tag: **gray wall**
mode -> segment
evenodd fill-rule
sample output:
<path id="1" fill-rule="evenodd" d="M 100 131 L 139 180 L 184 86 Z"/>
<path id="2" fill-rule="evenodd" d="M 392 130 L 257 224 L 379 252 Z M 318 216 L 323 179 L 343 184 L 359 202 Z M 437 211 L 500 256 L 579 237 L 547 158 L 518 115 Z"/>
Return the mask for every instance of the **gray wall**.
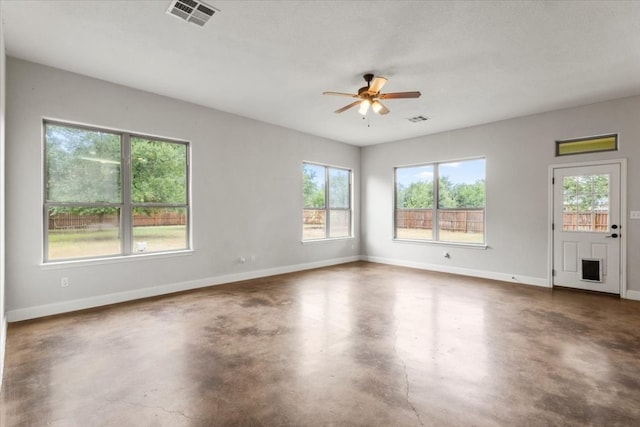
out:
<path id="1" fill-rule="evenodd" d="M 640 180 L 640 97 L 632 97 L 469 128 L 404 141 L 359 148 L 32 63 L 7 58 L 6 195 L 6 246 L 11 249 L 6 255 L 6 307 L 11 321 L 173 291 L 358 259 L 359 255 L 371 260 L 542 285 L 548 283 L 548 168 L 550 164 L 607 159 L 628 158 L 628 210 L 640 210 L 640 196 L 633 185 Z M 45 117 L 192 141 L 194 251 L 191 255 L 72 265 L 42 266 L 42 121 Z M 487 250 L 426 244 L 393 242 L 393 166 L 478 157 L 487 158 Z M 311 244 L 301 244 L 301 163 L 306 160 L 354 169 L 356 238 Z M 620 152 L 554 158 L 554 140 L 615 132 L 620 134 Z M 635 249 L 640 242 L 640 221 L 629 220 L 623 241 L 628 247 L 628 286 L 635 298 L 640 298 L 640 267 Z M 254 262 L 238 263 L 240 255 L 257 257 Z M 70 287 L 60 288 L 60 277 L 70 277 Z M 451 254 L 450 260 L 442 257 L 444 250 Z"/>
<path id="2" fill-rule="evenodd" d="M 509 120 L 403 141 L 366 147 L 362 151 L 362 231 L 363 253 L 369 259 L 404 265 L 510 280 L 539 285 L 548 284 L 548 169 L 550 164 L 628 158 L 628 210 L 640 210 L 640 194 L 635 186 L 640 179 L 640 97 L 631 97 L 618 100 Z M 486 240 L 489 246 L 486 250 L 428 244 L 393 242 L 393 166 L 486 156 Z M 554 140 L 603 134 L 619 133 L 620 151 L 555 158 Z M 623 242 L 628 248 L 628 288 L 640 291 L 640 265 L 636 248 L 640 245 L 640 220 L 628 220 Z M 444 250 L 451 254 L 450 260 L 443 257 Z M 640 296 L 632 292 L 630 296 Z"/>
<path id="3" fill-rule="evenodd" d="M 355 192 L 359 193 L 360 149 L 356 147 L 105 82 L 9 57 L 7 61 L 7 203 L 6 222 L 11 225 L 7 231 L 7 305 L 10 321 L 122 300 L 217 283 L 357 259 L 360 250 L 358 238 L 301 245 L 301 168 L 303 160 L 353 168 Z M 117 262 L 64 265 L 54 268 L 42 265 L 42 121 L 43 117 L 192 141 L 193 254 L 188 256 L 155 257 Z M 359 230 L 359 202 L 355 200 L 355 230 Z M 60 278 L 67 276 L 71 286 L 61 289 Z M 244 265 L 237 261 L 242 254 L 249 260 Z"/>

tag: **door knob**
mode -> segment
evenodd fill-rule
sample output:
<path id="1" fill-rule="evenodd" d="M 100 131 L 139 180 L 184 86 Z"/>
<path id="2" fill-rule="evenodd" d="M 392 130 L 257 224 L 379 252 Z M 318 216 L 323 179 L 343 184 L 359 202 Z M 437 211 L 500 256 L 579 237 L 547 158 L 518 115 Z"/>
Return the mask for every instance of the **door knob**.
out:
<path id="1" fill-rule="evenodd" d="M 618 236 L 618 234 L 617 233 L 613 233 L 610 235 L 604 237 L 611 238 L 617 238 Z"/>

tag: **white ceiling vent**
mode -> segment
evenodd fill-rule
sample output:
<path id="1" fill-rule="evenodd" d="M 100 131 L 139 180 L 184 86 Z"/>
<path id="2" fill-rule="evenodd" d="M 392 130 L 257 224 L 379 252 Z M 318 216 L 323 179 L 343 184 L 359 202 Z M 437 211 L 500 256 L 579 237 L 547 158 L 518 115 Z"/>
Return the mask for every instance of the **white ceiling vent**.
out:
<path id="1" fill-rule="evenodd" d="M 202 26 L 216 13 L 220 11 L 200 1 L 190 0 L 172 0 L 171 4 L 167 11 L 167 13 L 182 20 Z"/>

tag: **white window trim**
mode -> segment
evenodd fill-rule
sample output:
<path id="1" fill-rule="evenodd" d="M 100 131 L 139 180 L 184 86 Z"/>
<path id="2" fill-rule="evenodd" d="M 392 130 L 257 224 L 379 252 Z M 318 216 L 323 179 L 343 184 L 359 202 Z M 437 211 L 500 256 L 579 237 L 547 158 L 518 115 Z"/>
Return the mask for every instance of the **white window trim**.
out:
<path id="1" fill-rule="evenodd" d="M 460 159 L 405 165 L 394 167 L 393 180 L 393 194 L 392 231 L 393 241 L 399 243 L 422 244 L 427 244 L 439 246 L 451 246 L 485 250 L 489 248 L 487 241 L 486 212 L 487 212 L 486 199 L 486 157 L 473 157 Z M 425 166 L 434 166 L 433 185 L 433 206 L 430 210 L 432 211 L 432 232 L 438 235 L 439 217 L 438 213 L 442 210 L 438 207 L 439 191 L 439 165 L 457 162 L 472 161 L 474 160 L 485 160 L 485 197 L 483 221 L 483 227 L 484 231 L 483 236 L 484 241 L 480 243 L 456 242 L 445 241 L 433 239 L 425 239 L 397 238 L 396 215 L 397 209 L 397 169 Z"/>
<path id="2" fill-rule="evenodd" d="M 303 161 L 302 163 L 303 169 L 305 164 L 316 166 L 323 167 L 325 172 L 325 237 L 312 239 L 304 239 L 304 224 L 302 224 L 301 233 L 301 244 L 309 244 L 354 239 L 354 216 L 353 201 L 354 197 L 353 184 L 353 169 L 346 167 L 326 164 L 309 161 Z M 331 237 L 327 237 L 330 227 L 330 213 L 331 209 L 328 202 L 330 189 L 329 186 L 329 169 L 338 169 L 346 171 L 349 173 L 349 209 L 332 209 L 335 210 L 344 210 L 349 211 L 349 236 Z M 301 202 L 302 206 L 302 214 L 305 210 L 313 208 L 304 208 L 304 197 Z M 316 211 L 321 209 L 312 209 Z"/>
<path id="3" fill-rule="evenodd" d="M 83 124 L 73 122 L 44 118 L 42 122 L 42 197 L 42 233 L 41 238 L 42 246 L 41 267 L 50 266 L 57 268 L 61 266 L 101 264 L 152 257 L 159 258 L 170 256 L 180 256 L 193 253 L 192 228 L 191 171 L 191 145 L 189 141 L 128 131 Z M 145 204 L 133 203 L 130 199 L 130 192 L 124 190 L 131 187 L 131 181 L 130 170 L 125 172 L 125 167 L 121 167 L 120 173 L 122 198 L 121 202 L 113 204 L 120 206 L 120 227 L 123 232 L 121 244 L 121 253 L 112 255 L 104 255 L 48 260 L 47 256 L 48 240 L 48 206 L 59 204 L 46 201 L 47 170 L 46 155 L 46 128 L 48 124 L 108 133 L 120 135 L 121 144 L 121 164 L 130 167 L 130 139 L 133 137 L 168 143 L 181 144 L 186 145 L 186 204 L 160 204 L 160 207 L 185 207 L 187 214 L 186 235 L 187 247 L 182 249 L 140 253 L 133 251 L 131 247 L 132 231 L 132 221 L 127 212 L 131 213 L 134 208 Z M 81 203 L 86 206 L 92 203 Z"/>

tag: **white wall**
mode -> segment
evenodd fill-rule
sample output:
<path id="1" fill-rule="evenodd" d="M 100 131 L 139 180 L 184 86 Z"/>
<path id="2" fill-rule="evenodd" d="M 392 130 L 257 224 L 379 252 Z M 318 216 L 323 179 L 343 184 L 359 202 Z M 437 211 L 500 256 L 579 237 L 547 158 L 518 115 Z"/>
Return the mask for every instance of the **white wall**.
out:
<path id="1" fill-rule="evenodd" d="M 0 389 L 2 384 L 6 337 L 5 295 L 5 95 L 6 91 L 5 76 L 5 63 L 6 61 L 2 10 L 0 7 Z"/>
<path id="2" fill-rule="evenodd" d="M 398 142 L 366 147 L 362 150 L 362 231 L 363 253 L 369 259 L 392 263 L 508 280 L 515 276 L 516 281 L 543 286 L 548 283 L 548 168 L 550 164 L 621 158 L 628 158 L 628 210 L 640 210 L 640 192 L 635 188 L 640 179 L 640 97 L 631 97 L 591 105 L 509 120 Z M 431 244 L 393 242 L 393 166 L 486 156 L 486 238 L 489 248 L 485 250 Z M 555 158 L 554 140 L 609 133 L 619 133 L 620 151 Z M 622 242 L 628 246 L 628 288 L 640 291 L 640 266 L 637 249 L 640 245 L 640 220 L 630 220 Z M 443 257 L 444 250 L 451 254 L 450 260 Z M 630 296 L 639 297 L 640 293 L 632 292 Z"/>
<path id="3" fill-rule="evenodd" d="M 304 160 L 346 167 L 354 170 L 356 195 L 359 190 L 360 148 L 316 137 L 168 98 L 8 57 L 7 62 L 7 160 L 6 221 L 10 226 L 7 231 L 7 309 L 10 321 L 182 289 L 357 259 L 360 250 L 358 238 L 301 245 L 301 167 Z M 51 118 L 192 141 L 193 244 L 194 252 L 191 256 L 140 259 L 124 262 L 56 268 L 42 267 L 42 118 Z M 255 262 L 238 263 L 239 255 L 256 256 Z M 355 230 L 359 229 L 359 202 L 355 200 Z M 70 287 L 61 288 L 60 279 L 69 276 Z"/>

